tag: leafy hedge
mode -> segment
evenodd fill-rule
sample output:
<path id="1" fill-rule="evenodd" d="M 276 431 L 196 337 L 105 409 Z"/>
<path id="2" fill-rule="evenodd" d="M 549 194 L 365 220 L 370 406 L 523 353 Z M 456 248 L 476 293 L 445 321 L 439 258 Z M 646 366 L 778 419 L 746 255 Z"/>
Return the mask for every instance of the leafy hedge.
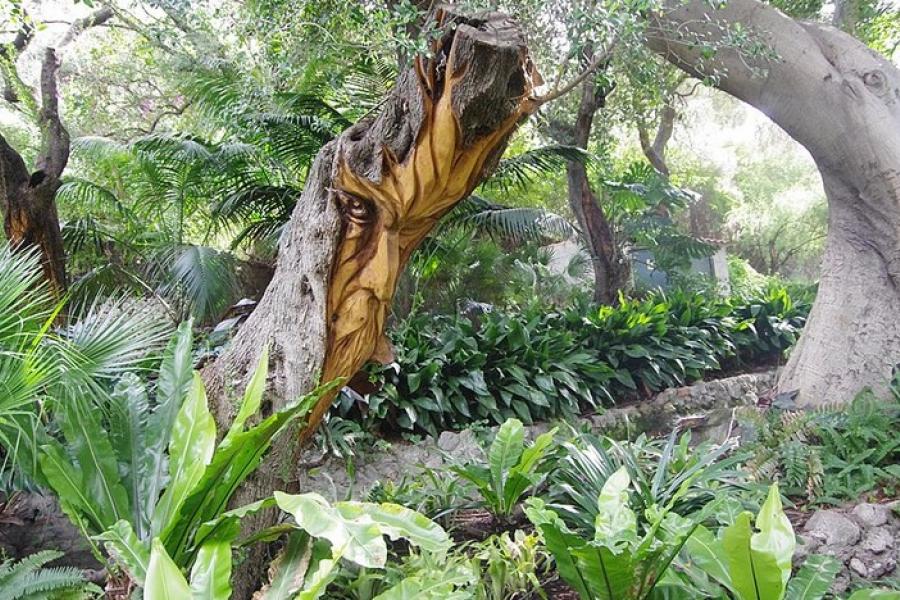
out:
<path id="1" fill-rule="evenodd" d="M 812 294 L 804 291 L 789 292 L 785 287 L 772 286 L 754 297 L 710 298 L 691 293 L 653 294 L 641 300 L 624 300 L 618 307 L 596 307 L 581 303 L 562 310 L 532 307 L 518 311 L 491 311 L 475 319 L 459 316 L 417 314 L 400 323 L 391 334 L 395 349 L 396 363 L 373 370 L 372 379 L 382 384 L 382 389 L 361 402 L 346 395 L 339 409 L 343 414 L 356 413 L 371 427 L 436 435 L 442 430 L 457 429 L 483 419 L 498 424 L 513 416 L 525 422 L 570 416 L 702 378 L 705 373 L 735 369 L 778 359 L 796 340 L 808 314 Z"/>

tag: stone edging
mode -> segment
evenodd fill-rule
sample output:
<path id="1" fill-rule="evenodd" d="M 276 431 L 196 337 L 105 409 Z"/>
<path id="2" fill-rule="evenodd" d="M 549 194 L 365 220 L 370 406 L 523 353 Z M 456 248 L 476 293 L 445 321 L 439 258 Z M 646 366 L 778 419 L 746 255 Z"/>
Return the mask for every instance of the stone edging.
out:
<path id="1" fill-rule="evenodd" d="M 668 433 L 680 419 L 691 419 L 691 429 L 696 429 L 700 437 L 722 439 L 726 435 L 735 407 L 754 405 L 758 399 L 776 384 L 777 370 L 747 374 L 666 390 L 649 400 L 610 409 L 601 414 L 579 418 L 575 425 L 586 425 L 595 431 L 609 434 L 622 433 L 627 430 Z M 330 459 L 322 466 L 299 473 L 300 490 L 317 492 L 331 499 L 362 498 L 377 481 L 398 481 L 417 472 L 419 467 L 437 468 L 449 460 L 458 461 L 480 457 L 482 451 L 474 431 L 465 430 L 458 432 L 442 432 L 437 440 L 428 439 L 416 444 L 397 442 L 386 448 L 356 447 L 353 477 L 349 475 L 344 460 Z M 525 429 L 532 437 L 548 429 L 552 424 L 538 423 Z"/>

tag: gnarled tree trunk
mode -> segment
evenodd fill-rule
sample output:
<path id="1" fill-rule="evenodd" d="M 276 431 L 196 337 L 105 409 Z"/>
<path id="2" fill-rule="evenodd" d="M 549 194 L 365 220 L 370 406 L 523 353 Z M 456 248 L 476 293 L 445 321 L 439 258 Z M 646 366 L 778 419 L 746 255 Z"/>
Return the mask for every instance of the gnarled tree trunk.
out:
<path id="1" fill-rule="evenodd" d="M 600 304 L 617 304 L 619 292 L 628 286 L 630 278 L 630 264 L 622 249 L 616 242 L 613 227 L 590 184 L 585 164 L 573 161 L 567 165 L 567 183 L 569 204 L 581 229 L 590 255 L 594 276 L 594 301 Z M 595 81 L 595 77 L 587 77 L 581 86 L 581 96 L 574 125 L 569 132 L 571 136 L 565 143 L 587 150 L 596 112 L 605 106 L 606 95 L 610 92 Z"/>
<path id="2" fill-rule="evenodd" d="M 826 25 L 799 22 L 756 0 L 731 0 L 717 11 L 701 0 L 692 0 L 685 4 L 672 2 L 670 9 L 655 16 L 647 43 L 674 64 L 696 76 L 717 74 L 717 87 L 761 110 L 811 153 L 821 173 L 829 205 L 829 228 L 818 295 L 804 332 L 779 380 L 779 388 L 784 391 L 799 390 L 800 405 L 847 401 L 865 385 L 883 389 L 900 359 L 900 216 L 900 72 L 894 65 L 849 35 Z M 712 60 L 702 60 L 703 44 L 696 41 L 722 42 L 723 25 L 738 24 L 750 29 L 773 49 L 778 58 L 740 56 L 734 49 L 721 49 Z"/>
<path id="3" fill-rule="evenodd" d="M 61 185 L 61 177 L 69 158 L 69 135 L 61 121 L 58 106 L 57 73 L 59 63 L 54 49 L 47 48 L 43 57 L 40 86 L 42 104 L 37 118 L 42 136 L 41 152 L 36 162 L 34 172 L 30 173 L 23 159 L 0 134 L 0 190 L 4 216 L 4 232 L 10 244 L 21 249 L 34 249 L 40 254 L 44 277 L 51 291 L 59 298 L 66 289 L 65 255 L 54 195 Z"/>
<path id="4" fill-rule="evenodd" d="M 255 311 L 238 333 L 223 355 L 203 371 L 218 422 L 229 423 L 234 413 L 233 391 L 242 389 L 263 348 L 270 346 L 269 408 L 278 408 L 311 390 L 319 382 L 354 375 L 369 358 L 382 359 L 390 354 L 382 332 L 397 280 L 409 256 L 439 218 L 465 197 L 497 162 L 516 126 L 537 107 L 530 94 L 539 81 L 518 26 L 503 14 L 491 13 L 469 17 L 438 11 L 443 34 L 433 45 L 433 58 L 416 60 L 414 66 L 402 74 L 377 116 L 359 122 L 326 146 L 317 156 L 279 252 L 275 275 Z M 254 500 L 277 489 L 292 489 L 298 437 L 282 436 L 261 470 L 244 487 L 235 503 Z M 264 561 L 258 555 L 245 562 L 235 582 L 236 597 L 246 597 L 262 580 Z M 316 406 L 302 438 L 309 437 L 334 399 L 328 396 Z"/>

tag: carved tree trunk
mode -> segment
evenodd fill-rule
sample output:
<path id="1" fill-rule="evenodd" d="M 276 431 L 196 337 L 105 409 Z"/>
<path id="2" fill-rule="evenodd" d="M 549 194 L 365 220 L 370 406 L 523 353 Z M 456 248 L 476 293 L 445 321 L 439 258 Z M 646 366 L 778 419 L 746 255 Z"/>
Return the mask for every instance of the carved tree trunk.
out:
<path id="1" fill-rule="evenodd" d="M 518 26 L 504 14 L 492 13 L 469 17 L 438 11 L 444 34 L 433 45 L 433 59 L 420 59 L 402 75 L 377 116 L 359 122 L 326 146 L 317 156 L 279 252 L 275 275 L 256 309 L 223 355 L 203 371 L 218 422 L 229 423 L 234 411 L 232 390 L 241 390 L 264 347 L 270 346 L 269 408 L 277 408 L 311 390 L 317 383 L 354 375 L 366 361 L 390 356 L 382 331 L 397 280 L 410 254 L 441 217 L 472 190 L 496 163 L 516 126 L 536 108 L 530 93 L 539 81 Z M 330 397 L 319 402 L 302 437 L 281 436 L 262 469 L 245 486 L 235 503 L 254 500 L 277 489 L 290 489 L 297 477 L 292 472 L 299 444 L 312 433 L 334 399 Z M 255 555 L 236 578 L 236 597 L 246 597 L 261 581 L 264 563 Z"/>
<path id="2" fill-rule="evenodd" d="M 619 291 L 627 288 L 630 278 L 630 265 L 620 246 L 616 242 L 613 228 L 592 189 L 584 165 L 577 162 L 570 162 L 567 167 L 568 196 L 570 207 L 575 215 L 588 247 L 594 274 L 594 301 L 601 304 L 617 304 Z M 589 141 L 595 113 L 604 106 L 607 91 L 602 89 L 589 77 L 582 85 L 582 93 L 572 134 L 569 144 L 586 149 Z"/>
<path id="3" fill-rule="evenodd" d="M 779 380 L 780 390 L 798 390 L 801 405 L 847 401 L 864 386 L 883 388 L 900 360 L 900 211 L 900 69 L 852 37 L 827 25 L 799 22 L 756 0 L 731 0 L 717 11 L 701 0 L 691 0 L 685 4 L 672 2 L 671 9 L 656 16 L 648 43 L 670 61 L 695 76 L 719 72 L 717 87 L 761 110 L 811 153 L 822 175 L 829 206 L 829 227 L 818 295 L 805 330 Z M 702 44 L 689 43 L 698 39 L 721 41 L 723 33 L 721 23 L 740 24 L 758 34 L 777 53 L 778 59 L 740 57 L 734 50 L 720 50 L 713 60 L 701 61 Z M 762 69 L 762 73 L 752 71 L 747 64 Z"/>

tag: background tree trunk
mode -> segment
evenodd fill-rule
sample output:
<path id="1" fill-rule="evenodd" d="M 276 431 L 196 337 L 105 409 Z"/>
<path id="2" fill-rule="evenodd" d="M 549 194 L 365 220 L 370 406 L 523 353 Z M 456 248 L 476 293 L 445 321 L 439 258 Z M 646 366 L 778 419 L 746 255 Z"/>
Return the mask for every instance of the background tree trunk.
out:
<path id="1" fill-rule="evenodd" d="M 756 0 L 731 0 L 717 11 L 701 0 L 692 0 L 686 4 L 675 4 L 652 20 L 647 43 L 675 65 L 696 76 L 717 75 L 717 87 L 761 110 L 811 153 L 821 173 L 829 205 L 829 228 L 818 296 L 804 332 L 779 380 L 780 391 L 799 390 L 798 402 L 802 405 L 847 401 L 864 386 L 883 389 L 900 359 L 900 180 L 900 72 L 894 65 L 849 35 L 825 25 L 799 22 Z M 735 49 L 721 48 L 712 60 L 702 60 L 703 43 L 696 40 L 722 41 L 723 27 L 738 23 L 752 31 L 774 51 L 778 57 L 740 56 Z"/>
<path id="2" fill-rule="evenodd" d="M 14 107 L 23 107 L 24 112 L 35 119 L 41 134 L 40 151 L 34 165 L 34 170 L 31 174 L 20 154 L 0 134 L 0 202 L 4 215 L 4 231 L 9 243 L 21 249 L 35 249 L 40 255 L 45 279 L 50 289 L 57 297 L 61 297 L 67 287 L 65 256 L 55 197 L 68 161 L 70 149 L 70 136 L 62 122 L 59 107 L 58 72 L 60 65 L 56 49 L 50 46 L 43 51 L 39 87 L 40 105 L 31 91 L 21 80 L 15 66 L 16 60 L 33 39 L 35 26 L 25 13 L 22 24 L 12 43 L 0 48 L 0 58 L 7 66 L 3 70 L 3 99 Z M 72 43 L 85 29 L 102 25 L 114 17 L 113 9 L 105 6 L 82 18 L 74 20 L 56 44 L 57 49 Z"/>
<path id="3" fill-rule="evenodd" d="M 264 347 L 270 347 L 270 379 L 264 413 L 279 408 L 313 389 L 320 381 L 352 376 L 369 358 L 382 357 L 388 350 L 381 341 L 385 317 L 398 277 L 412 251 L 443 214 L 474 189 L 500 157 L 513 130 L 536 106 L 530 94 L 538 79 L 517 25 L 502 13 L 488 13 L 470 18 L 438 11 L 444 34 L 433 46 L 433 59 L 416 59 L 414 67 L 404 72 L 377 115 L 359 122 L 323 148 L 315 160 L 278 255 L 275 274 L 260 303 L 223 355 L 202 372 L 217 420 L 223 428 L 233 418 L 235 393 L 242 390 Z M 287 434 L 275 442 L 272 453 L 238 494 L 237 505 L 295 486 L 298 438 Z M 247 597 L 261 583 L 267 562 L 263 549 L 244 562 L 235 579 L 235 598 Z M 329 396 L 316 407 L 304 437 L 311 433 L 334 399 Z M 264 515 L 260 522 L 270 521 L 274 515 Z"/>
<path id="4" fill-rule="evenodd" d="M 579 162 L 569 162 L 567 166 L 567 181 L 569 205 L 575 216 L 585 240 L 591 260 L 594 276 L 594 301 L 601 304 L 617 304 L 620 291 L 628 287 L 630 277 L 630 264 L 622 249 L 617 243 L 612 225 L 591 186 L 585 165 Z M 610 92 L 597 83 L 595 76 L 588 76 L 581 85 L 581 96 L 573 128 L 564 128 L 569 137 L 563 142 L 587 150 L 596 112 L 605 106 L 606 95 Z"/>

